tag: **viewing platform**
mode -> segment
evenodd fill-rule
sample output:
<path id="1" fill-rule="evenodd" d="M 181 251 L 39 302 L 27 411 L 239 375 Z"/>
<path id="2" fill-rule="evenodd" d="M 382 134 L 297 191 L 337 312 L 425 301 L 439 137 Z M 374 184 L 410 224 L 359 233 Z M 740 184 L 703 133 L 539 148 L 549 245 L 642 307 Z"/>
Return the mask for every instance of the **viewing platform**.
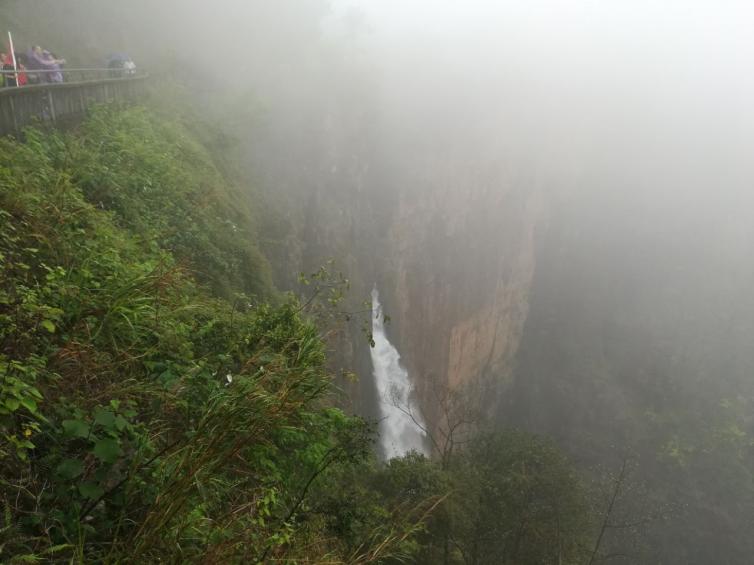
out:
<path id="1" fill-rule="evenodd" d="M 46 82 L 15 87 L 0 88 L 0 136 L 10 135 L 19 136 L 26 126 L 43 126 L 72 125 L 82 120 L 88 110 L 93 104 L 124 103 L 134 102 L 145 95 L 148 75 L 142 74 L 130 76 L 113 76 L 113 71 L 109 69 L 73 69 L 62 71 L 67 81 L 56 83 Z"/>

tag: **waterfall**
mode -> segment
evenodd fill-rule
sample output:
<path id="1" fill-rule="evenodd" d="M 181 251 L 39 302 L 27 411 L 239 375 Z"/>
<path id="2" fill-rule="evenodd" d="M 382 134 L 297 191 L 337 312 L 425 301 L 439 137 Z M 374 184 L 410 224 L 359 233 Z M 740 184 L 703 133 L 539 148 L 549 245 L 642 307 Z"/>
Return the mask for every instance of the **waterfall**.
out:
<path id="1" fill-rule="evenodd" d="M 381 418 L 380 425 L 380 444 L 387 459 L 403 455 L 412 450 L 427 454 L 425 434 L 422 430 L 424 423 L 418 407 L 412 397 L 412 385 L 407 371 L 400 363 L 400 356 L 397 350 L 388 340 L 385 333 L 383 313 L 376 287 L 372 290 L 372 330 L 374 345 L 371 349 L 373 371 L 378 393 Z"/>

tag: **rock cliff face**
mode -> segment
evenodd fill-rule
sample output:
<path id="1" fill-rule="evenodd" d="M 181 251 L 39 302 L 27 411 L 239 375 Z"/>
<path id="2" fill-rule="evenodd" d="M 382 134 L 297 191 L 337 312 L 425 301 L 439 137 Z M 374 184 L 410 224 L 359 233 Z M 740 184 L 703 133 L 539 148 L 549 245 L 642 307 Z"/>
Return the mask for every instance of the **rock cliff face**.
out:
<path id="1" fill-rule="evenodd" d="M 716 477 L 724 470 L 750 467 L 752 452 L 729 447 L 754 430 L 751 416 L 754 320 L 752 249 L 754 232 L 745 209 L 733 214 L 727 201 L 707 202 L 699 191 L 689 191 L 682 202 L 657 197 L 658 193 L 593 191 L 556 197 L 539 186 L 537 180 L 482 166 L 435 162 L 396 198 L 379 264 L 380 283 L 392 321 L 391 338 L 415 382 L 420 405 L 430 425 L 439 420 L 436 392 L 440 386 L 454 388 L 479 381 L 484 408 L 502 425 L 525 428 L 552 437 L 583 465 L 614 465 L 617 451 L 634 453 L 642 463 L 635 475 L 659 505 L 684 505 L 668 522 L 655 524 L 645 538 L 652 551 L 668 563 L 709 563 L 726 554 L 730 563 L 748 563 L 753 546 L 742 530 L 750 523 L 751 498 L 745 473 L 722 486 Z M 615 186 L 620 180 L 588 181 L 587 186 Z"/>
<path id="2" fill-rule="evenodd" d="M 393 170 L 386 174 L 386 167 L 364 161 L 354 171 L 341 166 L 313 191 L 302 211 L 294 253 L 288 252 L 284 268 L 313 269 L 332 256 L 351 279 L 353 300 L 368 297 L 373 283 L 379 287 L 385 310 L 392 320 L 386 329 L 414 383 L 422 411 L 431 422 L 435 416 L 437 391 L 473 384 L 483 384 L 490 409 L 512 380 L 512 369 L 529 309 L 529 297 L 535 270 L 537 241 L 547 228 L 547 198 L 535 179 L 525 178 L 496 164 L 473 162 L 460 166 L 457 160 L 431 161 L 422 164 L 412 163 L 407 172 Z M 359 386 L 343 383 L 355 410 L 377 418 L 368 347 L 357 323 L 345 329 L 334 348 L 340 366 L 356 371 L 361 376 Z"/>
<path id="3" fill-rule="evenodd" d="M 483 166 L 460 169 L 435 163 L 420 189 L 400 195 L 387 237 L 388 252 L 386 284 L 389 296 L 388 311 L 393 319 L 392 336 L 415 383 L 421 406 L 431 421 L 436 407 L 436 393 L 446 388 L 453 389 L 476 382 L 497 395 L 503 392 L 512 375 L 513 360 L 517 351 L 528 311 L 529 298 L 536 262 L 535 243 L 546 224 L 545 198 L 530 179 L 517 179 L 507 171 Z"/>

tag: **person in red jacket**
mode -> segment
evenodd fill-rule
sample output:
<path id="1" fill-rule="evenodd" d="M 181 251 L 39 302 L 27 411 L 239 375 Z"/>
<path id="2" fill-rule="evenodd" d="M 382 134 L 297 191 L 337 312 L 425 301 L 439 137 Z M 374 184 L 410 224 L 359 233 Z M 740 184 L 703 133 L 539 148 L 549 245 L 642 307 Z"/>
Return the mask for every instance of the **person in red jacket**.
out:
<path id="1" fill-rule="evenodd" d="M 11 87 L 16 86 L 25 86 L 28 82 L 28 78 L 25 71 L 25 67 L 20 59 L 20 55 L 16 53 L 16 65 L 15 70 L 13 64 L 13 58 L 5 52 L 0 52 L 0 67 L 4 72 L 0 77 L 0 86 L 7 86 Z"/>
<path id="2" fill-rule="evenodd" d="M 16 55 L 17 74 L 18 80 L 18 86 L 23 86 L 27 84 L 28 80 L 26 72 L 25 73 L 26 68 L 22 60 L 23 56 L 18 53 Z"/>

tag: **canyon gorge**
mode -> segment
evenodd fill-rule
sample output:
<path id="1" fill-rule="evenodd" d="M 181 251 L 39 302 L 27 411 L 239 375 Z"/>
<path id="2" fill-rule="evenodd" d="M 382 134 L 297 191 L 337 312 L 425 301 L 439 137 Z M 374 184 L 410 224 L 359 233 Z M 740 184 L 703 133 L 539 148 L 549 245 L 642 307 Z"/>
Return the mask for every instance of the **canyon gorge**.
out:
<path id="1" fill-rule="evenodd" d="M 155 111 L 189 124 L 249 211 L 249 229 L 279 302 L 294 296 L 305 306 L 317 303 L 310 277 L 326 265 L 348 289 L 344 300 L 322 301 L 331 313 L 319 329 L 336 386 L 334 405 L 371 423 L 382 435 L 375 440 L 380 466 L 415 450 L 446 470 L 449 428 L 533 434 L 553 442 L 595 491 L 612 488 L 622 512 L 601 524 L 611 537 L 604 561 L 666 565 L 746 565 L 754 553 L 754 329 L 754 110 L 754 80 L 747 66 L 754 54 L 749 24 L 754 13 L 737 2 L 568 2 L 436 2 L 293 1 L 233 3 L 225 12 L 197 3 L 177 28 L 168 24 L 179 10 L 175 1 L 155 4 L 140 0 L 133 11 L 114 1 L 111 14 L 97 10 L 94 0 L 77 0 L 76 5 L 97 24 L 81 31 L 80 18 L 63 18 L 58 4 L 46 0 L 47 39 L 85 59 L 98 45 L 127 45 L 135 60 L 152 64 Z M 38 17 L 28 3 L 16 2 L 12 26 Z M 250 283 L 232 302 L 256 307 L 259 297 Z M 217 64 L 217 53 L 233 53 L 232 70 Z M 177 119 L 165 107 L 188 108 Z M 182 151 L 190 144 L 179 135 L 174 142 Z M 603 499 L 589 502 L 601 517 Z M 213 48 L 196 46 L 207 35 Z M 526 464 L 514 470 L 528 479 Z M 170 55 L 155 50 L 163 41 Z"/>

